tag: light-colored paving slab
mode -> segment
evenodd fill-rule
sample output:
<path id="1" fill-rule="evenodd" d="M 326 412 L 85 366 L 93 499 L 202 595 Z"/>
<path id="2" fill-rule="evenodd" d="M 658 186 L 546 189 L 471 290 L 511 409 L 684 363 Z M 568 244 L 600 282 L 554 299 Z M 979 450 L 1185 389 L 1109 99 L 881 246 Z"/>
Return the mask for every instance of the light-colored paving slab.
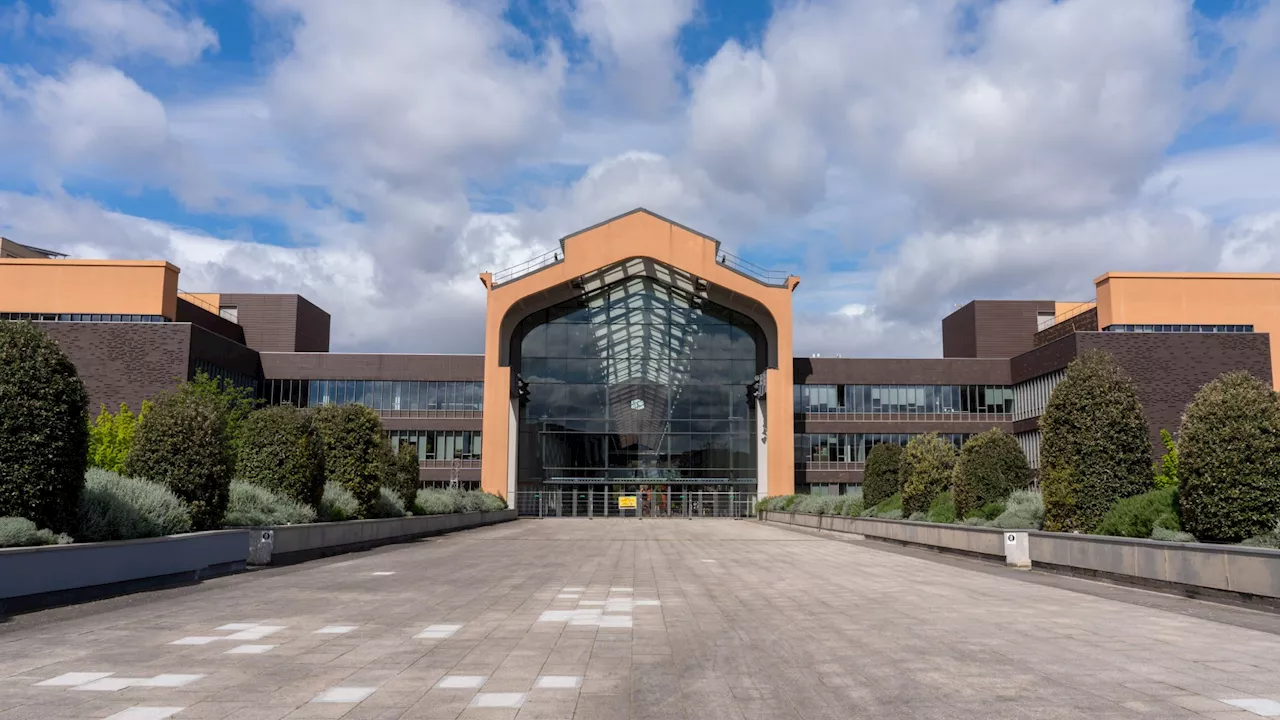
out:
<path id="1" fill-rule="evenodd" d="M 1138 590 L 1132 602 L 1021 579 L 1011 571 L 955 560 L 943 561 L 805 535 L 745 520 L 525 520 L 369 553 L 214 580 L 180 593 L 160 593 L 0 623 L 0 720 L 19 718 L 482 718 L 622 720 L 681 718 L 696 720 L 1055 718 L 1257 718 L 1280 709 L 1280 616 L 1258 614 L 1247 623 L 1216 621 L 1245 611 L 1226 608 L 1181 612 L 1143 602 Z M 270 636 L 270 645 L 237 643 Z M 111 691 L 76 691 L 95 684 Z"/>

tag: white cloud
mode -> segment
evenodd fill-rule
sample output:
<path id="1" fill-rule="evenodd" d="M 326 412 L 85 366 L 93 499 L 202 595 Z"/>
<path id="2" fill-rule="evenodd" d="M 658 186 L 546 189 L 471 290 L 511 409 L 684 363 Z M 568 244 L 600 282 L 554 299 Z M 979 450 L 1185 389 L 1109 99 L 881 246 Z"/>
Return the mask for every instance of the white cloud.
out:
<path id="1" fill-rule="evenodd" d="M 1143 193 L 1147 199 L 1183 207 L 1195 207 L 1224 220 L 1280 207 L 1280 144 L 1249 144 L 1200 151 L 1176 156 L 1144 182 Z"/>
<path id="2" fill-rule="evenodd" d="M 219 46 L 217 34 L 199 17 L 185 17 L 167 0 L 54 0 L 54 14 L 47 20 L 52 26 L 76 33 L 102 58 L 110 59 L 149 55 L 174 64 L 185 64 L 198 60 L 206 51 L 216 51 Z"/>
<path id="3" fill-rule="evenodd" d="M 1280 123 L 1280 86 L 1275 79 L 1280 69 L 1280 3 L 1275 0 L 1262 0 L 1249 6 L 1254 11 L 1235 16 L 1228 16 L 1222 23 L 1222 38 L 1232 65 L 1229 76 L 1220 93 L 1224 103 L 1230 108 L 1240 110 L 1246 120 L 1271 124 Z"/>
<path id="4" fill-rule="evenodd" d="M 603 65 L 609 78 L 614 98 L 628 108 L 652 115 L 668 110 L 681 93 L 680 80 L 683 68 L 675 43 L 679 30 L 692 20 L 696 7 L 696 0 L 651 0 L 644 2 L 629 0 L 578 0 L 572 19 L 576 30 L 587 37 L 593 53 Z"/>

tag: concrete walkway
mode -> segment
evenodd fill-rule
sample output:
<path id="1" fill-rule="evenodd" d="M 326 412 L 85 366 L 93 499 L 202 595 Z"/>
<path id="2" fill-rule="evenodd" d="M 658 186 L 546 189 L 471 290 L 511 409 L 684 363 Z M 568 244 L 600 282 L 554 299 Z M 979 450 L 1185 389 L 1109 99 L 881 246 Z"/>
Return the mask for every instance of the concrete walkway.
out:
<path id="1" fill-rule="evenodd" d="M 1177 599 L 1195 612 L 1146 606 L 1142 591 L 1077 592 L 1100 586 L 1082 580 L 1046 584 L 974 561 L 934 559 L 804 535 L 744 520 L 526 520 L 362 554 L 213 580 L 197 586 L 13 618 L 0 626 L 0 719 L 14 718 L 456 718 L 713 719 L 986 718 L 1256 718 L 1280 709 L 1280 617 Z M 1250 622 L 1218 622 L 1243 613 Z"/>

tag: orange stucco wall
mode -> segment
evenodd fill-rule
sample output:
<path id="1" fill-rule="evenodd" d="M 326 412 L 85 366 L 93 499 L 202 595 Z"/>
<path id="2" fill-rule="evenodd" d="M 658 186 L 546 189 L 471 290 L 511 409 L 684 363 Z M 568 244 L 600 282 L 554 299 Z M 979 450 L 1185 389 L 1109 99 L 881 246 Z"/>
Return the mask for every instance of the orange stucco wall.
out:
<path id="1" fill-rule="evenodd" d="M 1269 333 L 1273 368 L 1273 386 L 1280 386 L 1280 379 L 1275 372 L 1280 345 L 1280 274 L 1222 273 L 1125 273 L 1111 272 L 1096 279 L 1099 329 L 1115 324 L 1244 324 L 1254 325 L 1255 331 Z"/>
<path id="2" fill-rule="evenodd" d="M 171 320 L 175 317 L 179 268 L 163 261 L 143 261 L 2 259 L 0 263 L 0 311 L 11 312 L 128 314 L 160 315 Z"/>
<path id="3" fill-rule="evenodd" d="M 777 324 L 777 367 L 767 369 L 767 476 L 769 496 L 794 493 L 792 294 L 799 278 L 789 278 L 785 287 L 767 286 L 716 263 L 716 242 L 646 212 L 637 211 L 567 238 L 564 242 L 564 261 L 488 291 L 485 338 L 485 370 L 483 435 L 486 449 L 482 469 L 482 489 L 507 497 L 513 452 L 509 442 L 512 420 L 510 410 L 511 368 L 500 365 L 501 345 L 510 339 L 502 336 L 502 321 L 514 304 L 524 298 L 564 284 L 580 276 L 632 258 L 645 256 L 757 301 L 767 309 Z M 480 276 L 487 287 L 492 285 L 490 274 Z"/>

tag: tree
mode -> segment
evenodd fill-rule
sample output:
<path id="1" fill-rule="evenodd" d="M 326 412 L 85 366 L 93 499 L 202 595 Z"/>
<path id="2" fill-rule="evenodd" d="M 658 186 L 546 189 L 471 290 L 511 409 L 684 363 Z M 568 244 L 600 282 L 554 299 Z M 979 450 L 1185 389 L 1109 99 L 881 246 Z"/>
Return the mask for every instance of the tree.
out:
<path id="1" fill-rule="evenodd" d="M 73 363 L 49 336 L 30 322 L 0 321 L 0 516 L 24 517 L 40 527 L 63 533 L 73 529 L 88 459 L 88 395 Z"/>
<path id="2" fill-rule="evenodd" d="M 182 500 L 190 512 L 193 530 L 219 529 L 226 511 L 233 461 L 228 432 L 228 406 L 193 383 L 185 383 L 177 389 L 166 393 L 156 401 L 138 424 L 133 444 L 126 461 L 125 474 L 162 483 Z"/>
<path id="3" fill-rule="evenodd" d="M 392 468 L 392 482 L 385 484 L 397 493 L 404 503 L 406 508 L 412 508 L 419 485 L 419 467 L 418 450 L 416 444 L 402 442 L 396 451 Z"/>
<path id="4" fill-rule="evenodd" d="M 118 473 L 123 472 L 126 460 L 133 443 L 137 425 L 142 415 L 146 414 L 150 406 L 150 402 L 144 401 L 140 414 L 136 416 L 130 411 L 127 404 L 122 403 L 118 413 L 114 415 L 107 411 L 105 405 L 101 407 L 100 413 L 90 429 L 89 465 L 95 467 Z"/>
<path id="5" fill-rule="evenodd" d="M 902 494 L 903 515 L 908 517 L 916 513 L 927 513 L 934 499 L 947 488 L 951 480 L 957 453 L 953 444 L 933 432 L 911 437 L 903 453 L 901 471 L 903 478 Z"/>
<path id="6" fill-rule="evenodd" d="M 1117 500 L 1143 493 L 1153 488 L 1151 447 L 1147 423 L 1134 385 L 1108 353 L 1091 350 L 1072 361 L 1063 380 L 1055 387 L 1040 421 L 1043 443 L 1041 453 L 1041 478 L 1045 507 L 1044 529 L 1052 531 L 1089 532 L 1096 527 Z"/>
<path id="7" fill-rule="evenodd" d="M 874 507 L 895 494 L 901 491 L 901 477 L 900 472 L 903 450 L 901 446 L 891 443 L 881 443 L 872 447 L 867 456 L 862 486 L 865 507 Z"/>
<path id="8" fill-rule="evenodd" d="M 232 453 L 233 462 L 238 453 L 238 448 L 243 432 L 243 425 L 256 406 L 252 389 L 235 385 L 227 378 L 214 378 L 199 369 L 192 380 L 184 384 L 184 391 L 188 392 L 203 398 L 211 403 L 221 405 L 224 409 L 223 415 L 226 425 L 226 432 Z"/>
<path id="9" fill-rule="evenodd" d="M 998 429 L 993 429 L 969 438 L 961 448 L 952 479 L 952 491 L 957 516 L 963 519 L 968 517 L 989 503 L 1004 501 L 1012 491 L 1026 489 L 1031 479 L 1031 471 L 1024 454 L 1013 436 Z"/>
<path id="10" fill-rule="evenodd" d="M 1179 435 L 1178 471 L 1181 483 L 1180 501 L 1183 529 L 1203 541 L 1237 541 L 1274 530 L 1280 517 L 1280 405 L 1268 384 L 1245 372 L 1235 372 L 1223 376 L 1205 385 L 1195 396 L 1184 413 Z"/>
<path id="11" fill-rule="evenodd" d="M 369 517 L 378 497 L 385 466 L 385 455 L 381 447 L 385 440 L 381 422 L 375 411 L 358 404 L 344 405 L 325 405 L 316 410 L 316 424 L 324 447 L 326 481 L 337 482 L 354 495 L 358 504 L 357 516 L 361 518 Z"/>
<path id="12" fill-rule="evenodd" d="M 318 508 L 324 490 L 325 474 L 324 450 L 313 412 L 288 405 L 255 409 L 243 422 L 236 458 L 236 478 L 271 490 L 300 503 Z"/>
<path id="13" fill-rule="evenodd" d="M 1154 481 L 1157 488 L 1166 488 L 1175 487 L 1179 484 L 1178 473 L 1178 452 L 1175 442 L 1167 429 L 1161 429 L 1161 441 L 1166 450 L 1159 463 L 1155 468 L 1155 474 Z"/>

